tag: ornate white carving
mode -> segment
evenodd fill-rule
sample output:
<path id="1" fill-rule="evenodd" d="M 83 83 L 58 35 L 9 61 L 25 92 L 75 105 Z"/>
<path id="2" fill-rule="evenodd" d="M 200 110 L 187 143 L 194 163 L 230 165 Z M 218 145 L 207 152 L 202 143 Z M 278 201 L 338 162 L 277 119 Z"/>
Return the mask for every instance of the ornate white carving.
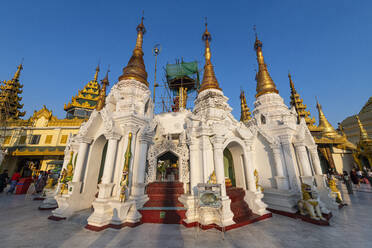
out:
<path id="1" fill-rule="evenodd" d="M 146 177 L 146 183 L 154 182 L 156 180 L 157 158 L 163 154 L 169 151 L 175 154 L 179 159 L 179 175 L 180 181 L 184 183 L 188 183 L 190 179 L 189 178 L 189 150 L 185 142 L 180 142 L 178 146 L 168 137 L 161 140 L 150 146 L 147 156 L 148 161 L 148 165 Z"/>

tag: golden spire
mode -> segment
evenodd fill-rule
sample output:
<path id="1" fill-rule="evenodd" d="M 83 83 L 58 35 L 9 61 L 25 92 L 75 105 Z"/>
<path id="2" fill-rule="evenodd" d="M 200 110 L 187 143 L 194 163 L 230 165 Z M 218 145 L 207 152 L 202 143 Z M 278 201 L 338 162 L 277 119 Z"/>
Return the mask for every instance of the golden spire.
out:
<path id="1" fill-rule="evenodd" d="M 211 61 L 211 53 L 210 48 L 211 34 L 208 32 L 207 27 L 207 21 L 205 24 L 205 31 L 202 36 L 202 39 L 205 43 L 205 62 L 203 78 L 201 86 L 199 90 L 199 93 L 207 89 L 216 89 L 221 90 L 217 81 Z"/>
<path id="2" fill-rule="evenodd" d="M 242 121 L 244 123 L 248 122 L 251 118 L 251 112 L 250 114 L 249 109 L 246 102 L 246 98 L 243 90 L 241 90 L 240 98 L 241 102 L 241 116 L 240 121 Z"/>
<path id="3" fill-rule="evenodd" d="M 132 57 L 130 59 L 127 65 L 123 70 L 123 74 L 119 77 L 119 81 L 126 79 L 134 79 L 143 83 L 147 86 L 149 85 L 147 81 L 147 73 L 146 71 L 144 62 L 143 57 L 144 54 L 142 50 L 143 36 L 146 32 L 146 30 L 143 24 L 144 17 L 142 15 L 141 22 L 136 28 L 137 32 L 137 36 L 136 45 L 133 51 Z"/>
<path id="4" fill-rule="evenodd" d="M 303 99 L 301 99 L 294 86 L 294 84 L 292 80 L 291 75 L 292 74 L 288 73 L 288 76 L 290 84 L 291 92 L 291 97 L 290 95 L 291 103 L 290 101 L 291 106 L 294 106 L 298 115 L 298 120 L 299 122 L 301 118 L 304 118 L 307 125 L 311 132 L 314 128 L 316 128 L 314 124 L 315 122 L 315 118 L 311 118 L 310 115 L 310 111 L 308 111 L 306 110 L 307 106 L 303 104 Z"/>
<path id="5" fill-rule="evenodd" d="M 99 63 L 96 68 L 96 71 L 94 77 L 94 81 L 97 82 L 98 76 L 98 74 L 100 70 Z"/>
<path id="6" fill-rule="evenodd" d="M 15 74 L 14 75 L 13 79 L 11 80 L 16 81 L 19 79 L 21 70 L 23 69 L 23 67 L 22 62 L 18 67 L 18 68 Z"/>
<path id="7" fill-rule="evenodd" d="M 319 114 L 319 123 L 318 128 L 320 128 L 323 135 L 327 137 L 333 137 L 340 136 L 329 122 L 325 116 L 322 110 L 322 108 L 317 99 L 317 107 Z"/>
<path id="8" fill-rule="evenodd" d="M 106 87 L 109 85 L 108 74 L 110 71 L 108 68 L 105 78 L 101 81 L 102 83 L 102 87 L 100 91 L 96 107 L 96 110 L 99 111 L 105 106 L 106 92 Z"/>
<path id="9" fill-rule="evenodd" d="M 360 141 L 369 141 L 370 139 L 366 130 L 363 126 L 360 120 L 358 115 L 356 115 L 356 117 L 360 131 Z"/>
<path id="10" fill-rule="evenodd" d="M 257 83 L 256 92 L 257 90 L 256 98 L 264 94 L 271 93 L 279 93 L 267 69 L 267 65 L 265 63 L 262 51 L 262 43 L 258 38 L 257 33 L 256 35 L 256 40 L 254 46 L 254 50 L 255 48 L 257 56 L 257 60 L 259 68 L 258 72 L 256 76 Z"/>

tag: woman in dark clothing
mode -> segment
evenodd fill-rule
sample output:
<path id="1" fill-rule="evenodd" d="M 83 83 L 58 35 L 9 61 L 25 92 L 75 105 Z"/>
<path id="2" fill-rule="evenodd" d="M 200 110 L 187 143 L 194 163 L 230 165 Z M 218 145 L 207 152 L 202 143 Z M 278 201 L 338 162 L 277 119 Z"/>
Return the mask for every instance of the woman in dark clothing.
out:
<path id="1" fill-rule="evenodd" d="M 358 189 L 360 186 L 360 181 L 355 169 L 356 168 L 353 168 L 350 173 L 351 180 L 357 187 Z"/>
<path id="2" fill-rule="evenodd" d="M 348 171 L 343 171 L 343 179 L 345 184 L 347 188 L 348 194 L 353 194 L 353 191 L 351 181 L 349 176 L 347 172 Z"/>
<path id="3" fill-rule="evenodd" d="M 8 170 L 3 170 L 5 171 L 1 174 L 0 175 L 0 193 L 2 193 L 8 182 L 9 181 Z"/>

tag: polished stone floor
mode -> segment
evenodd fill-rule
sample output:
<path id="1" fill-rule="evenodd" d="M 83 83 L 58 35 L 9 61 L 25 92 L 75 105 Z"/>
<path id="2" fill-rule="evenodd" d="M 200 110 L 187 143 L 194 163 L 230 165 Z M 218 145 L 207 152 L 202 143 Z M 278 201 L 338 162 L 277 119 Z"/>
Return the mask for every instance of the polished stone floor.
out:
<path id="1" fill-rule="evenodd" d="M 367 247 L 372 247 L 372 193 L 366 192 L 357 192 L 350 197 L 345 196 L 348 206 L 340 210 L 339 215 L 333 218 L 330 227 L 318 226 L 278 215 L 275 215 L 269 219 L 227 232 L 223 238 L 221 233 L 213 229 L 204 231 L 193 228 L 186 228 L 179 225 L 144 224 L 134 228 L 126 228 L 119 230 L 107 229 L 98 233 L 84 229 L 89 212 L 84 211 L 74 216 L 68 220 L 59 222 L 48 220 L 49 211 L 40 211 L 36 209 L 41 202 L 25 200 L 25 196 L 0 194 L 0 247 L 164 247 L 214 247 L 281 247 L 285 248 L 296 247 L 348 247 L 352 248 Z"/>

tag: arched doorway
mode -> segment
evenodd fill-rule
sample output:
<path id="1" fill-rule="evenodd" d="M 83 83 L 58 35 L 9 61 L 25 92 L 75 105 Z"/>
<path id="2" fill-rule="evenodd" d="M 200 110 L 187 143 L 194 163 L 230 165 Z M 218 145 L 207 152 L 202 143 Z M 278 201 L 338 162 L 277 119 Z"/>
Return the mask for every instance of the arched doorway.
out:
<path id="1" fill-rule="evenodd" d="M 97 186 L 101 177 L 102 177 L 103 173 L 106 154 L 105 150 L 107 150 L 107 141 L 104 135 L 102 135 L 93 141 L 90 149 L 88 154 L 88 158 L 84 170 L 85 169 L 83 182 L 84 184 L 82 193 L 86 196 L 93 201 L 97 192 Z"/>
<path id="2" fill-rule="evenodd" d="M 157 158 L 157 168 L 156 177 L 157 181 L 179 181 L 179 158 L 175 154 L 170 151 L 168 151 L 163 154 Z"/>
<path id="3" fill-rule="evenodd" d="M 224 169 L 226 184 L 228 186 L 236 187 L 244 189 L 246 188 L 246 179 L 244 167 L 244 163 L 243 154 L 244 154 L 242 145 L 237 141 L 230 141 L 225 147 L 223 153 L 224 165 Z"/>
<path id="4" fill-rule="evenodd" d="M 223 152 L 224 164 L 224 169 L 226 185 L 229 186 L 236 187 L 235 173 L 234 170 L 234 164 L 232 155 L 229 149 L 225 148 Z"/>
<path id="5" fill-rule="evenodd" d="M 365 156 L 361 155 L 360 154 L 359 159 L 361 162 L 362 167 L 370 168 L 370 165 L 368 160 Z"/>

